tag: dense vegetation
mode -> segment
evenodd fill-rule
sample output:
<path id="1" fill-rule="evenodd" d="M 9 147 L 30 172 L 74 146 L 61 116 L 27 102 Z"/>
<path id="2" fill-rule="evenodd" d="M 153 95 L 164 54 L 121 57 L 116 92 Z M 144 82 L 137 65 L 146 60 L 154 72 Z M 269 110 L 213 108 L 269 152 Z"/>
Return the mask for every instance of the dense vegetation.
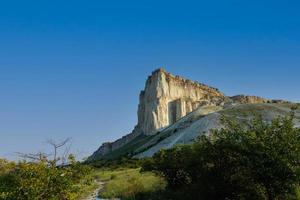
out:
<path id="1" fill-rule="evenodd" d="M 254 119 L 248 124 L 240 124 L 229 120 L 223 119 L 225 128 L 213 131 L 210 136 L 203 136 L 199 138 L 199 141 L 191 145 L 178 146 L 172 149 L 159 151 L 153 158 L 147 160 L 143 165 L 143 171 L 154 171 L 161 175 L 167 180 L 168 184 L 167 189 L 164 194 L 153 194 L 148 199 L 218 199 L 295 199 L 300 197 L 297 194 L 297 187 L 299 183 L 300 174 L 300 128 L 294 128 L 293 120 L 295 115 L 291 114 L 291 116 L 278 118 L 269 123 L 265 122 L 259 117 Z"/>
<path id="2" fill-rule="evenodd" d="M 67 166 L 63 166 L 59 167 L 42 160 L 38 162 L 28 162 L 24 161 L 16 163 L 14 162 L 9 162 L 5 160 L 0 160 L 0 200 L 67 200 L 78 199 L 83 192 L 87 191 L 93 187 L 93 180 L 91 176 L 92 171 L 90 167 L 81 164 L 75 161 L 73 157 L 70 157 L 70 164 Z"/>

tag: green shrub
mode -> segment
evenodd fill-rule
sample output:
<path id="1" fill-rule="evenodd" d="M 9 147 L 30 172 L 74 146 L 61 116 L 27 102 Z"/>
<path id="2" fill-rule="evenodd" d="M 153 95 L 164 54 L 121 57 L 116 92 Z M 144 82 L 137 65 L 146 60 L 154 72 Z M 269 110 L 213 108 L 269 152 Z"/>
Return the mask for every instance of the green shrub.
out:
<path id="1" fill-rule="evenodd" d="M 291 199 L 296 198 L 295 189 L 299 185 L 300 159 L 300 128 L 294 128 L 293 120 L 294 116 L 293 113 L 290 117 L 278 118 L 269 123 L 265 122 L 259 117 L 250 122 L 247 127 L 230 120 L 223 119 L 225 128 L 213 131 L 210 136 L 202 136 L 196 144 L 179 146 L 172 149 L 159 151 L 152 159 L 147 159 L 143 165 L 143 170 L 150 171 L 154 171 L 164 176 L 168 183 L 168 191 L 165 192 L 165 199 L 251 199 Z"/>
<path id="2" fill-rule="evenodd" d="M 82 187 L 87 185 L 91 185 L 92 180 L 87 178 L 91 172 L 91 168 L 74 162 L 72 165 L 65 167 L 56 167 L 50 166 L 45 162 L 32 163 L 24 162 L 15 163 L 11 162 L 5 162 L 1 161 L 0 168 L 0 200 L 45 200 L 43 199 L 51 200 L 69 200 L 76 199 L 80 195 Z"/>

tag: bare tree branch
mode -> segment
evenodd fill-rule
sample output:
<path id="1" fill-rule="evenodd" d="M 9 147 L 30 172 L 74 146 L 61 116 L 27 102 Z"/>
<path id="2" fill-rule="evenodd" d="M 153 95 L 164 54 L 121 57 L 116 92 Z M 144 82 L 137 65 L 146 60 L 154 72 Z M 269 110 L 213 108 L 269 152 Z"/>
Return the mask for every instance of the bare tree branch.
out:
<path id="1" fill-rule="evenodd" d="M 51 154 L 47 154 L 42 152 L 34 153 L 24 153 L 16 152 L 17 156 L 26 160 L 29 160 L 33 162 L 39 162 L 44 161 L 48 162 L 48 157 L 52 155 Z"/>
<path id="2" fill-rule="evenodd" d="M 68 138 L 60 142 L 57 142 L 53 140 L 47 140 L 47 144 L 51 145 L 53 149 L 53 153 L 49 154 L 43 152 L 33 153 L 24 153 L 16 152 L 17 156 L 23 159 L 28 160 L 31 162 L 45 162 L 54 167 L 56 167 L 58 163 L 59 160 L 61 160 L 61 164 L 63 165 L 67 164 L 67 159 L 70 153 L 71 145 L 68 145 L 68 144 L 71 140 L 71 138 Z M 59 155 L 59 150 L 65 146 L 65 148 L 60 157 Z M 50 155 L 52 157 L 53 155 L 53 159 L 50 159 Z"/>
<path id="3" fill-rule="evenodd" d="M 61 157 L 62 162 L 62 166 L 63 165 L 67 164 L 68 156 L 69 158 L 71 148 L 71 144 L 69 142 L 69 145 L 67 145 Z"/>
<path id="4" fill-rule="evenodd" d="M 62 147 L 66 145 L 71 139 L 72 138 L 68 138 L 60 142 L 56 142 L 56 141 L 49 139 L 51 140 L 47 140 L 47 143 L 51 145 L 52 146 L 54 151 L 53 156 L 53 163 L 56 167 L 58 161 L 61 159 L 64 159 L 61 157 L 56 156 L 58 155 L 58 150 Z"/>

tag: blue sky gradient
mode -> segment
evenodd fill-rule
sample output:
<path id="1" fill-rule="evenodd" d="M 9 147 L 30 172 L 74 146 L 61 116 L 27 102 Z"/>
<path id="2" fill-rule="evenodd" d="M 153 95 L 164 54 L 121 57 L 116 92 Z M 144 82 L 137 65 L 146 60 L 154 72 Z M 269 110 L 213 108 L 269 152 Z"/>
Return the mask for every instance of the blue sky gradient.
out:
<path id="1" fill-rule="evenodd" d="M 0 2 L 0 157 L 14 158 L 14 152 L 34 152 L 39 150 L 46 151 L 45 141 L 50 138 L 58 140 L 68 137 L 73 137 L 72 150 L 81 157 L 88 155 L 98 148 L 102 142 L 114 140 L 131 131 L 137 120 L 136 115 L 139 91 L 143 89 L 146 78 L 154 69 L 162 66 L 171 72 L 218 88 L 228 95 L 242 94 L 251 94 L 270 98 L 300 101 L 300 1 L 246 1 L 158 1 L 154 0 L 150 1 L 54 1 L 30 1 L 12 0 Z"/>

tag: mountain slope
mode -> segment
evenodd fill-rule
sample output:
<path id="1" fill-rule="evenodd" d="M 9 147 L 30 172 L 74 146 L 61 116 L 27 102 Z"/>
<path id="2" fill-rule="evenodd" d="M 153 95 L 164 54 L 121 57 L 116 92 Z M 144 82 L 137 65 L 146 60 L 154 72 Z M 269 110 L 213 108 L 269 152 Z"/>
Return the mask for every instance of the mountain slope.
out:
<path id="1" fill-rule="evenodd" d="M 272 100 L 256 96 L 238 95 L 231 97 L 227 96 L 216 88 L 194 81 L 170 74 L 163 69 L 159 69 L 152 72 L 152 74 L 147 78 L 144 90 L 141 91 L 139 98 L 138 113 L 138 122 L 132 132 L 113 142 L 105 142 L 90 156 L 89 160 L 110 159 L 114 159 L 124 155 L 139 157 L 151 156 L 160 149 L 165 148 L 170 148 L 177 144 L 191 143 L 200 135 L 204 133 L 208 134 L 211 129 L 220 128 L 220 116 L 225 115 L 231 118 L 241 120 L 248 120 L 256 114 L 263 115 L 266 120 L 270 120 L 279 115 L 285 115 L 289 113 L 292 103 L 281 100 Z"/>
<path id="2" fill-rule="evenodd" d="M 220 117 L 223 115 L 230 118 L 235 119 L 239 121 L 244 121 L 249 120 L 256 115 L 261 115 L 265 121 L 270 121 L 276 117 L 288 115 L 291 110 L 290 108 L 294 104 L 289 104 L 247 104 L 231 106 L 227 108 L 218 110 L 215 112 L 210 113 L 206 115 L 202 115 L 202 110 L 207 108 L 200 108 L 192 113 L 191 113 L 174 124 L 164 130 L 160 132 L 147 143 L 142 146 L 135 151 L 137 154 L 134 156 L 138 158 L 153 156 L 152 155 L 161 149 L 167 149 L 179 144 L 186 144 L 194 142 L 200 135 L 209 133 L 210 129 L 217 129 L 222 127 L 220 121 Z M 300 126 L 300 108 L 296 112 L 296 117 L 295 122 L 296 126 Z"/>

